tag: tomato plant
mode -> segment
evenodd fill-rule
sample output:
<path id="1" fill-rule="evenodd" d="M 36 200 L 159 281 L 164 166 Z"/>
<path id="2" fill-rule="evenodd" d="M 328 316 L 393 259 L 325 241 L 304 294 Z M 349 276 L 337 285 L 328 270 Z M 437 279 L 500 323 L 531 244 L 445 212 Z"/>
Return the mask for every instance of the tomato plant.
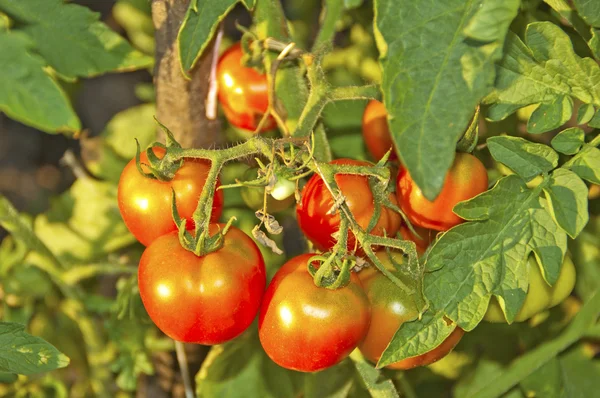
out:
<path id="1" fill-rule="evenodd" d="M 224 113 L 229 123 L 236 127 L 246 130 L 254 131 L 258 126 L 269 105 L 267 77 L 253 69 L 242 64 L 243 52 L 241 45 L 236 43 L 224 52 L 220 57 L 217 67 L 218 97 Z M 261 131 L 273 129 L 276 125 L 275 120 L 270 116 Z"/>
<path id="2" fill-rule="evenodd" d="M 369 329 L 364 339 L 360 344 L 359 348 L 365 357 L 374 362 L 378 361 L 383 351 L 387 347 L 395 333 L 403 323 L 412 321 L 419 316 L 419 309 L 415 301 L 415 297 L 405 293 L 381 272 L 372 266 L 359 272 L 359 278 L 371 304 L 372 315 Z M 464 331 L 457 327 L 453 333 L 437 347 L 426 353 L 390 364 L 386 367 L 393 369 L 409 369 L 414 367 L 428 365 L 440 359 L 449 353 L 461 339 Z M 385 252 L 377 252 L 377 256 L 385 266 L 389 270 L 403 280 L 403 275 L 396 270 L 394 263 L 401 266 L 404 262 L 404 256 L 400 253 L 395 252 L 390 255 Z"/>
<path id="3" fill-rule="evenodd" d="M 529 284 L 526 297 L 519 311 L 515 316 L 514 321 L 519 322 L 525 321 L 537 314 L 555 306 L 564 301 L 571 293 L 575 285 L 576 271 L 572 259 L 567 254 L 561 267 L 560 273 L 558 278 L 554 285 L 550 286 L 541 274 L 539 267 L 534 257 L 530 257 L 525 264 L 527 268 L 529 277 Z M 490 322 L 507 322 L 501 307 L 496 298 L 492 298 L 486 313 L 484 319 Z"/>
<path id="4" fill-rule="evenodd" d="M 189 226 L 193 226 L 192 217 L 195 210 L 210 167 L 210 162 L 203 160 L 185 160 L 171 181 L 164 182 L 156 179 L 147 178 L 140 174 L 136 166 L 136 162 L 133 158 L 124 168 L 119 181 L 118 198 L 119 209 L 125 223 L 133 235 L 143 244 L 147 246 L 160 236 L 177 229 L 171 214 L 172 191 L 175 191 L 177 209 L 180 216 L 188 221 Z M 211 217 L 211 221 L 217 221 L 221 214 L 223 203 L 223 195 L 221 191 L 216 191 L 214 197 Z M 164 156 L 164 149 L 154 146 L 153 151 L 158 157 Z M 143 151 L 140 156 L 141 164 L 148 161 L 147 156 Z"/>
<path id="5" fill-rule="evenodd" d="M 399 171 L 397 179 L 397 196 L 401 208 L 412 222 L 419 226 L 440 231 L 444 231 L 464 221 L 451 210 L 459 202 L 470 199 L 486 190 L 488 183 L 487 173 L 483 164 L 475 156 L 464 153 L 457 153 L 453 164 L 445 178 L 443 187 L 437 198 L 431 201 L 424 196 L 421 190 L 415 183 L 407 169 L 403 166 Z"/>
<path id="6" fill-rule="evenodd" d="M 362 120 L 362 132 L 365 143 L 368 150 L 375 160 L 379 160 L 391 149 L 392 151 L 389 160 L 395 160 L 397 158 L 387 120 L 387 113 L 384 104 L 376 100 L 370 100 L 365 109 Z"/>
<path id="7" fill-rule="evenodd" d="M 263 203 L 265 196 L 265 187 L 258 187 L 244 186 L 241 190 L 241 195 L 246 205 L 252 209 L 259 209 L 263 207 Z M 276 213 L 284 210 L 290 207 L 295 203 L 295 200 L 292 189 L 292 194 L 289 194 L 281 199 L 277 199 L 271 194 L 267 194 L 266 201 L 267 210 L 272 213 Z M 250 181 L 257 178 L 257 169 L 251 168 L 244 173 L 244 179 Z"/>
<path id="8" fill-rule="evenodd" d="M 261 306 L 259 317 L 259 339 L 266 353 L 274 362 L 283 367 L 304 372 L 313 372 L 325 369 L 338 363 L 348 356 L 364 337 L 369 325 L 370 317 L 370 308 L 357 276 L 353 274 L 348 286 L 333 290 L 317 287 L 307 269 L 308 262 L 313 254 L 303 254 L 290 260 L 276 273 L 268 287 Z"/>
<path id="9" fill-rule="evenodd" d="M 257 314 L 266 283 L 265 265 L 261 254 L 255 243 L 239 229 L 232 227 L 225 236 L 223 246 L 216 251 L 202 256 L 198 256 L 182 248 L 175 232 L 163 235 L 146 248 L 140 260 L 138 275 L 140 294 L 145 307 L 154 323 L 167 335 L 178 341 L 209 345 L 223 343 L 236 337 L 249 327 Z M 214 225 L 211 230 L 214 234 L 218 227 Z"/>
<path id="10" fill-rule="evenodd" d="M 299 225 L 308 239 L 320 250 L 326 250 L 332 247 L 336 241 L 331 235 L 339 230 L 340 220 L 339 213 L 328 214 L 334 203 L 333 197 L 319 175 L 314 175 L 304 187 L 301 193 L 301 200 L 298 204 L 296 211 Z M 376 210 L 372 192 L 370 188 L 368 179 L 364 176 L 354 175 L 336 175 L 335 180 L 344 196 L 350 210 L 360 226 L 366 230 Z M 400 226 L 401 218 L 397 213 L 386 207 L 381 207 L 377 223 L 369 233 L 381 236 L 385 233 L 391 236 L 395 235 Z M 330 163 L 337 165 L 355 165 L 368 166 L 370 163 L 349 159 L 336 159 Z M 348 239 L 348 246 L 351 250 L 355 245 L 355 239 L 350 235 Z M 396 203 L 394 196 L 390 193 L 389 198 L 392 203 Z"/>

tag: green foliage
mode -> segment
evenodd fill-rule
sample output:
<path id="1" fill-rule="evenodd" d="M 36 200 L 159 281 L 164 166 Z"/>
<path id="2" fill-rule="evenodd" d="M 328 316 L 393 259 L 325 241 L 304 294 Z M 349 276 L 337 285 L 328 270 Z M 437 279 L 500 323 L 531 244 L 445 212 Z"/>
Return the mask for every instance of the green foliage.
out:
<path id="1" fill-rule="evenodd" d="M 545 145 L 541 144 L 532 143 L 522 138 L 502 136 L 500 137 L 491 137 L 487 141 L 490 152 L 495 159 L 507 166 L 526 181 L 528 181 L 537 176 L 550 171 L 558 165 L 558 155 L 552 149 Z"/>
<path id="2" fill-rule="evenodd" d="M 64 367 L 69 364 L 69 359 L 52 345 L 40 338 L 27 334 L 23 325 L 7 322 L 0 322 L 0 372 L 21 374 L 26 375 L 42 372 Z"/>
<path id="3" fill-rule="evenodd" d="M 428 199 L 434 199 L 441 189 L 445 175 L 454 158 L 454 146 L 465 130 L 478 102 L 491 89 L 495 75 L 494 62 L 501 57 L 502 47 L 510 19 L 520 2 L 485 1 L 490 4 L 480 9 L 481 1 L 463 1 L 457 0 L 441 2 L 431 0 L 424 2 L 379 0 L 375 2 L 377 40 L 383 72 L 382 88 L 385 106 L 390 115 L 390 127 L 399 155 L 410 172 L 412 177 Z M 501 14 L 501 22 L 491 30 L 488 21 L 495 4 L 505 4 L 508 11 Z M 490 39 L 484 42 L 466 39 L 471 36 Z M 435 24 L 437 29 L 430 29 L 431 24 Z"/>
<path id="4" fill-rule="evenodd" d="M 585 139 L 585 135 L 583 129 L 576 127 L 572 127 L 574 128 L 569 128 L 562 131 L 552 139 L 551 144 L 554 149 L 561 153 L 568 155 L 572 155 L 576 154 L 584 143 Z"/>

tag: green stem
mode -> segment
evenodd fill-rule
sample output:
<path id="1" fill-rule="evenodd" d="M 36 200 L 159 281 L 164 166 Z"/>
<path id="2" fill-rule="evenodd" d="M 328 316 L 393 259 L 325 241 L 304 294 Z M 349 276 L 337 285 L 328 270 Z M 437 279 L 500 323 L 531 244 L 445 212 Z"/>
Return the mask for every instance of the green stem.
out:
<path id="1" fill-rule="evenodd" d="M 329 101 L 353 100 L 368 99 L 375 99 L 380 95 L 380 91 L 378 85 L 371 84 L 373 85 L 355 86 L 351 86 L 337 87 L 333 89 L 329 92 L 328 97 Z"/>

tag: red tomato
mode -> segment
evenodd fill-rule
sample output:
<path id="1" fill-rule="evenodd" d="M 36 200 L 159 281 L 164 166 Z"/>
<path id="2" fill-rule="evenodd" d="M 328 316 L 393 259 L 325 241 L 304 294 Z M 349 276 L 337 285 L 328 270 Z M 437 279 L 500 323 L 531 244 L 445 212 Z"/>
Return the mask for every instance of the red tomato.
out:
<path id="1" fill-rule="evenodd" d="M 308 239 L 312 241 L 318 250 L 328 250 L 334 246 L 336 240 L 330 235 L 339 230 L 340 218 L 339 213 L 326 214 L 334 203 L 333 198 L 319 175 L 315 173 L 302 190 L 301 199 L 297 206 L 297 216 L 300 227 Z M 347 175 L 337 174 L 335 179 L 342 193 L 347 198 L 346 203 L 360 226 L 366 229 L 375 211 L 374 200 L 367 177 L 358 175 Z M 378 222 L 371 232 L 373 235 L 384 236 L 384 231 L 389 236 L 395 236 L 401 224 L 401 216 L 390 208 L 382 207 Z M 347 159 L 336 159 L 330 164 L 353 165 L 371 165 L 367 162 Z M 352 251 L 356 242 L 353 235 L 349 232 L 348 241 L 348 248 Z M 390 200 L 396 204 L 395 196 L 390 193 Z"/>
<path id="2" fill-rule="evenodd" d="M 365 357 L 371 361 L 376 363 L 396 332 L 404 322 L 410 321 L 416 318 L 419 312 L 416 304 L 410 296 L 406 294 L 389 279 L 373 266 L 360 270 L 358 276 L 371 304 L 372 315 L 369 329 L 359 348 Z M 418 366 L 428 365 L 442 358 L 452 350 L 461 338 L 464 331 L 457 327 L 453 332 L 441 345 L 426 353 L 415 357 L 405 359 L 387 366 L 392 369 L 408 369 Z M 375 253 L 383 264 L 399 278 L 409 285 L 409 280 L 402 275 L 393 265 L 386 252 Z M 393 260 L 400 265 L 404 262 L 404 256 L 400 253 L 392 252 Z"/>
<path id="3" fill-rule="evenodd" d="M 363 338 L 369 326 L 370 310 L 367 298 L 361 287 L 357 276 L 353 273 L 349 284 L 345 287 L 334 290 L 317 287 L 307 269 L 308 260 L 315 254 L 303 254 L 290 260 L 276 273 L 265 294 L 259 315 L 259 336 L 262 346 L 269 357 L 280 366 L 298 371 L 309 372 L 319 371 L 337 364 L 349 355 Z"/>
<path id="4" fill-rule="evenodd" d="M 242 65 L 243 52 L 240 43 L 236 43 L 223 53 L 218 62 L 217 69 L 218 98 L 227 119 L 234 126 L 242 129 L 254 131 L 268 108 L 269 101 L 268 96 L 268 84 L 266 75 L 261 74 L 254 69 Z M 266 131 L 276 127 L 276 121 L 270 115 L 262 131 Z"/>
<path id="5" fill-rule="evenodd" d="M 376 100 L 371 100 L 367 105 L 364 112 L 362 120 L 362 130 L 363 136 L 367 149 L 374 159 L 379 160 L 388 152 L 390 148 L 394 148 L 387 119 L 387 112 L 383 103 Z M 390 155 L 389 160 L 397 160 L 397 155 L 394 149 Z"/>
<path id="6" fill-rule="evenodd" d="M 484 165 L 475 156 L 465 153 L 456 153 L 454 163 L 447 173 L 442 190 L 433 202 L 426 199 L 421 190 L 415 183 L 405 167 L 401 167 L 397 179 L 397 187 L 396 194 L 401 208 L 412 223 L 422 227 L 440 231 L 445 231 L 464 221 L 451 211 L 457 203 L 467 200 L 487 190 L 488 181 L 487 172 Z"/>
<path id="7" fill-rule="evenodd" d="M 184 342 L 210 345 L 223 343 L 234 338 L 247 329 L 257 314 L 266 284 L 266 276 L 263 258 L 258 248 L 251 238 L 235 227 L 231 227 L 225 236 L 223 247 L 216 251 L 200 257 L 182 248 L 179 242 L 177 232 L 173 232 L 156 239 L 144 252 L 140 261 L 138 276 L 140 294 L 145 307 L 150 317 L 160 330 L 173 339 Z M 220 226 L 214 223 L 211 227 L 211 233 L 215 233 Z"/>
<path id="8" fill-rule="evenodd" d="M 188 227 L 193 226 L 192 215 L 196 208 L 210 168 L 210 161 L 201 159 L 186 159 L 171 181 L 163 182 L 142 176 L 137 169 L 135 158 L 126 165 L 121 175 L 118 187 L 118 202 L 120 211 L 125 223 L 133 235 L 143 244 L 147 246 L 155 239 L 167 233 L 178 229 L 172 218 L 172 188 L 175 192 L 177 207 L 180 216 L 188 221 Z M 214 222 L 218 220 L 221 214 L 223 205 L 223 194 L 220 190 L 215 192 L 211 220 Z M 159 157 L 164 156 L 165 150 L 159 147 L 154 147 L 153 151 Z M 146 152 L 141 152 L 141 163 L 148 163 Z M 147 172 L 146 168 L 141 166 Z"/>

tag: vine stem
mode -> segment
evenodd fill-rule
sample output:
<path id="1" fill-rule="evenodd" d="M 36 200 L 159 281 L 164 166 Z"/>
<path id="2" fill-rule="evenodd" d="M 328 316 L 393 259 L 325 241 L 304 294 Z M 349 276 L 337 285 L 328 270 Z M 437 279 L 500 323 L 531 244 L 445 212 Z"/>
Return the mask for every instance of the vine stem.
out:
<path id="1" fill-rule="evenodd" d="M 194 394 L 191 381 L 187 359 L 184 346 L 182 342 L 175 341 L 176 354 L 180 369 L 184 385 L 186 398 L 194 398 Z"/>

